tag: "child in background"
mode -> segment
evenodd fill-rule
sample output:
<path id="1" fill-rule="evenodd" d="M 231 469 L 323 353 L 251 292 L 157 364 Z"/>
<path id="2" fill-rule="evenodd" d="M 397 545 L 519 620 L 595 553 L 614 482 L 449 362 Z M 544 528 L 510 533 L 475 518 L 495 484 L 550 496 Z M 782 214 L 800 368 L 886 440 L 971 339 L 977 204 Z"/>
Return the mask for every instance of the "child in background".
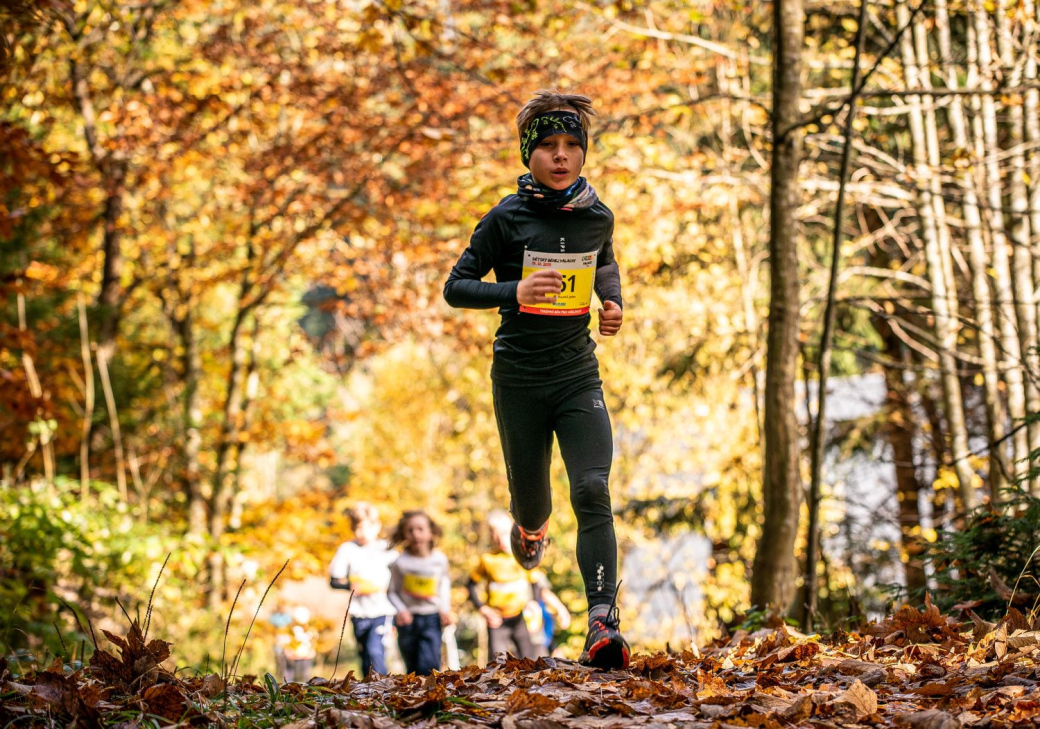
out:
<path id="1" fill-rule="evenodd" d="M 268 620 L 275 630 L 274 644 L 275 666 L 274 675 L 285 681 L 288 674 L 288 666 L 285 654 L 285 647 L 291 640 L 293 618 L 290 607 L 283 595 L 277 601 Z"/>
<path id="2" fill-rule="evenodd" d="M 291 631 L 288 640 L 284 646 L 284 651 L 287 667 L 287 677 L 289 681 L 303 683 L 313 677 L 316 654 L 317 633 L 309 626 L 310 616 L 310 610 L 304 606 L 298 606 L 293 609 Z"/>
<path id="3" fill-rule="evenodd" d="M 540 657 L 553 655 L 557 646 L 556 635 L 557 626 L 561 631 L 566 631 L 570 626 L 571 617 L 567 608 L 550 587 L 546 586 L 536 598 L 527 604 L 524 609 L 524 615 L 536 656 Z"/>
<path id="4" fill-rule="evenodd" d="M 350 616 L 361 662 L 362 677 L 367 677 L 371 671 L 381 675 L 386 675 L 386 647 L 392 631 L 392 622 L 395 609 L 389 599 L 390 566 L 397 557 L 397 553 L 390 549 L 386 541 L 379 538 L 381 527 L 379 514 L 375 507 L 366 502 L 358 502 L 347 512 L 354 532 L 354 539 L 341 545 L 334 556 L 329 568 L 330 584 L 335 589 L 353 590 L 354 594 L 350 604 Z"/>
<path id="5" fill-rule="evenodd" d="M 426 513 L 420 510 L 404 511 L 391 539 L 393 545 L 403 545 L 403 551 L 391 567 L 390 599 L 397 611 L 395 621 L 398 628 L 398 645 L 408 672 L 426 676 L 441 668 L 442 627 L 454 623 L 450 608 L 450 588 L 448 559 L 435 545 L 442 531 Z"/>
<path id="6" fill-rule="evenodd" d="M 569 614 L 549 588 L 545 575 L 540 570 L 525 570 L 517 561 L 510 550 L 510 534 L 513 523 L 509 514 L 497 508 L 489 514 L 487 521 L 490 531 L 492 550 L 480 556 L 479 564 L 471 573 L 467 586 L 470 599 L 484 618 L 488 627 L 488 652 L 491 659 L 498 653 L 509 650 L 510 644 L 514 646 L 517 655 L 526 658 L 534 658 L 542 655 L 535 646 L 524 614 L 525 606 L 549 594 L 569 620 Z"/>

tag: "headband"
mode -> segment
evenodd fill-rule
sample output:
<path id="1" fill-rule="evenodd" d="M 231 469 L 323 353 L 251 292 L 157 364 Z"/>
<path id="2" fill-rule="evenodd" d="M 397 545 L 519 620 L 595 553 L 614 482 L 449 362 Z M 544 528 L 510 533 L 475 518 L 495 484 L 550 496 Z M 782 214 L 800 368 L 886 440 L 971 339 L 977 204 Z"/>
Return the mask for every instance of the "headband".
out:
<path id="1" fill-rule="evenodd" d="M 524 165 L 529 166 L 531 153 L 542 140 L 557 134 L 566 134 L 575 138 L 579 143 L 584 153 L 587 153 L 587 135 L 581 124 L 580 117 L 576 113 L 568 111 L 550 111 L 535 117 L 521 136 L 520 146 L 521 158 Z"/>

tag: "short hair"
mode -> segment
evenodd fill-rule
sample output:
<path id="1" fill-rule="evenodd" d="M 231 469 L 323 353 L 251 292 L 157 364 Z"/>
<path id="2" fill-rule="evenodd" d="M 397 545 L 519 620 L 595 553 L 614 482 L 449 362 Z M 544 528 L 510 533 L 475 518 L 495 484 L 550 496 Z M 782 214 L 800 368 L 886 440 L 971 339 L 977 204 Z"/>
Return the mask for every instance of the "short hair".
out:
<path id="1" fill-rule="evenodd" d="M 582 128 L 588 136 L 591 126 L 591 117 L 596 115 L 592 101 L 589 97 L 578 94 L 566 94 L 553 90 L 542 89 L 535 92 L 530 100 L 522 107 L 517 115 L 516 121 L 518 133 L 521 139 L 533 120 L 538 116 L 551 111 L 566 110 L 573 110 L 578 116 Z"/>
<path id="2" fill-rule="evenodd" d="M 396 546 L 405 543 L 404 527 L 410 518 L 417 517 L 422 517 L 426 519 L 430 526 L 431 532 L 433 537 L 432 541 L 433 545 L 437 544 L 443 533 L 439 525 L 423 510 L 409 510 L 402 513 L 400 518 L 390 539 L 391 546 Z"/>
<path id="3" fill-rule="evenodd" d="M 356 528 L 361 522 L 371 522 L 380 523 L 381 521 L 378 510 L 371 504 L 363 501 L 358 501 L 351 508 L 347 510 L 346 514 L 351 523 L 352 528 Z"/>

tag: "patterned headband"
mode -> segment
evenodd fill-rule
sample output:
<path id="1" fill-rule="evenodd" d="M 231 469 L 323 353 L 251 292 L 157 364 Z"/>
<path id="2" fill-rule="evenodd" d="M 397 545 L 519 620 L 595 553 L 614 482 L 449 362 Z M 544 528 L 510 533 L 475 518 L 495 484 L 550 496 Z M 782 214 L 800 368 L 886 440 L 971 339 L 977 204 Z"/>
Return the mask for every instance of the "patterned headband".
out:
<path id="1" fill-rule="evenodd" d="M 580 118 L 576 113 L 568 111 L 550 111 L 535 117 L 522 135 L 520 143 L 520 151 L 523 164 L 529 167 L 531 153 L 543 139 L 558 134 L 566 134 L 572 136 L 579 142 L 583 152 L 587 153 L 587 135 L 581 124 Z"/>

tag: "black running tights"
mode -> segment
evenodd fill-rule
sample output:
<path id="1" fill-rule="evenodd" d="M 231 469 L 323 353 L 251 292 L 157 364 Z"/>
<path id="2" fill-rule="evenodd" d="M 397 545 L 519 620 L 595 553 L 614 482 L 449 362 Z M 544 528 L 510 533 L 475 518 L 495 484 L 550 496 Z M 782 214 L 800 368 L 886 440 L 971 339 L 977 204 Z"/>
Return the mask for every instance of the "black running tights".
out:
<path id="1" fill-rule="evenodd" d="M 518 387 L 495 384 L 493 390 L 496 417 L 503 449 L 511 498 L 511 512 L 517 523 L 526 530 L 535 531 L 545 524 L 551 513 L 550 463 L 554 433 L 557 439 L 570 483 L 570 499 L 578 524 L 576 556 L 584 582 L 589 607 L 612 602 L 617 576 L 617 547 L 608 484 L 612 455 L 612 436 L 609 415 L 605 408 L 600 379 L 595 377 L 558 384 Z"/>

